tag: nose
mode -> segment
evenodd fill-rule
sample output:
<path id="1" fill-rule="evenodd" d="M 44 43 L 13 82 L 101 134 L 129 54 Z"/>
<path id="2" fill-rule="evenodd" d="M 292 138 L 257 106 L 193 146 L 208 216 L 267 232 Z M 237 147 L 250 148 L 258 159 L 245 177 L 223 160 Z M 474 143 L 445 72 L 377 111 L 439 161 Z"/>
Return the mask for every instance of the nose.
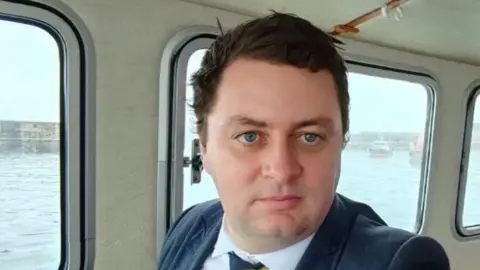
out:
<path id="1" fill-rule="evenodd" d="M 268 153 L 262 156 L 263 160 L 261 162 L 263 163 L 262 170 L 265 177 L 273 179 L 280 183 L 285 183 L 293 180 L 297 178 L 301 174 L 302 170 L 301 164 L 298 159 L 298 155 L 294 149 L 286 143 L 278 143 L 278 144 L 271 146 L 264 150 Z"/>

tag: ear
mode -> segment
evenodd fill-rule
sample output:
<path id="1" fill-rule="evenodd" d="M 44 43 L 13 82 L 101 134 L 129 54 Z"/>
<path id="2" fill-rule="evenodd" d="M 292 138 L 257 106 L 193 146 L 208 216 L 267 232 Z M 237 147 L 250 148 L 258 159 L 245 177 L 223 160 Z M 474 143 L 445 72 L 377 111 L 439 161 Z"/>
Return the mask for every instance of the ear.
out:
<path id="1" fill-rule="evenodd" d="M 210 173 L 209 166 L 208 157 L 207 152 L 206 145 L 200 142 L 200 150 L 202 159 L 202 163 L 203 169 L 204 170 L 208 173 Z"/>
<path id="2" fill-rule="evenodd" d="M 335 190 L 337 190 L 340 179 L 341 171 L 341 163 L 342 163 L 341 159 L 341 155 L 340 155 L 337 172 L 336 171 L 335 182 Z"/>
<path id="3" fill-rule="evenodd" d="M 206 153 L 206 148 L 205 144 L 200 141 L 200 143 L 199 141 L 201 155 L 204 156 Z"/>

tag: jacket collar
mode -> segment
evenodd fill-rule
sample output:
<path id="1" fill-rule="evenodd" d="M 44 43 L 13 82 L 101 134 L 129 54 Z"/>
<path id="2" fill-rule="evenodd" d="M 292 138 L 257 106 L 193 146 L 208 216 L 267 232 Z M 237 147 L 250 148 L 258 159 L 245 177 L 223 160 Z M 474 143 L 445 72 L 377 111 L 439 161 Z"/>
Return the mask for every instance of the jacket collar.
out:
<path id="1" fill-rule="evenodd" d="M 354 215 L 350 213 L 340 197 L 336 194 L 329 211 L 324 221 L 315 234 L 307 249 L 303 255 L 296 269 L 309 269 L 313 267 L 321 269 L 331 269 L 336 263 L 341 254 L 340 250 L 348 238 L 348 233 L 353 221 Z M 201 270 L 204 262 L 213 251 L 222 224 L 223 210 L 218 199 L 213 206 L 213 211 L 206 211 L 207 214 L 201 217 L 199 221 L 198 232 L 192 236 L 189 242 L 191 246 L 189 252 L 193 253 L 193 260 L 191 270 Z"/>

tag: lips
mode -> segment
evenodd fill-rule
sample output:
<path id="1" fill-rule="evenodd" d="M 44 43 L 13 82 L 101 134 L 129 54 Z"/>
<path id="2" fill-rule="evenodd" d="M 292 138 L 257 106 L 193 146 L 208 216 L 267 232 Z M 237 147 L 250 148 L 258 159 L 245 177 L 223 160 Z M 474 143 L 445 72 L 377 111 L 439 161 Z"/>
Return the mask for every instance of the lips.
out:
<path id="1" fill-rule="evenodd" d="M 278 202 L 290 200 L 295 200 L 300 199 L 300 197 L 291 195 L 284 195 L 280 196 L 276 196 L 266 197 L 259 200 L 262 201 L 274 201 Z"/>
<path id="2" fill-rule="evenodd" d="M 275 210 L 289 210 L 294 208 L 297 206 L 301 199 L 300 197 L 291 195 L 280 195 L 282 196 L 277 196 L 265 197 L 258 200 L 262 205 L 264 205 L 270 209 Z"/>

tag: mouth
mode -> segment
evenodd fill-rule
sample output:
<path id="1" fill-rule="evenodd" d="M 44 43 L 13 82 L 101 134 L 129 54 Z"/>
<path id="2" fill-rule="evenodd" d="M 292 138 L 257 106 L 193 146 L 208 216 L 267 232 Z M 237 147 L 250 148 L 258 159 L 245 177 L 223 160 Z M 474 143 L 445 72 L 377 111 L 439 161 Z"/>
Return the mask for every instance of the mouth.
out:
<path id="1" fill-rule="evenodd" d="M 277 196 L 265 197 L 258 200 L 263 201 L 271 201 L 278 202 L 290 200 L 295 200 L 300 199 L 300 197 L 292 195 L 280 195 L 282 196 Z"/>
<path id="2" fill-rule="evenodd" d="M 292 195 L 282 195 L 280 196 L 276 196 L 264 197 L 258 200 L 261 204 L 265 205 L 269 208 L 276 210 L 288 210 L 293 208 L 297 206 L 301 199 L 301 197 Z"/>

